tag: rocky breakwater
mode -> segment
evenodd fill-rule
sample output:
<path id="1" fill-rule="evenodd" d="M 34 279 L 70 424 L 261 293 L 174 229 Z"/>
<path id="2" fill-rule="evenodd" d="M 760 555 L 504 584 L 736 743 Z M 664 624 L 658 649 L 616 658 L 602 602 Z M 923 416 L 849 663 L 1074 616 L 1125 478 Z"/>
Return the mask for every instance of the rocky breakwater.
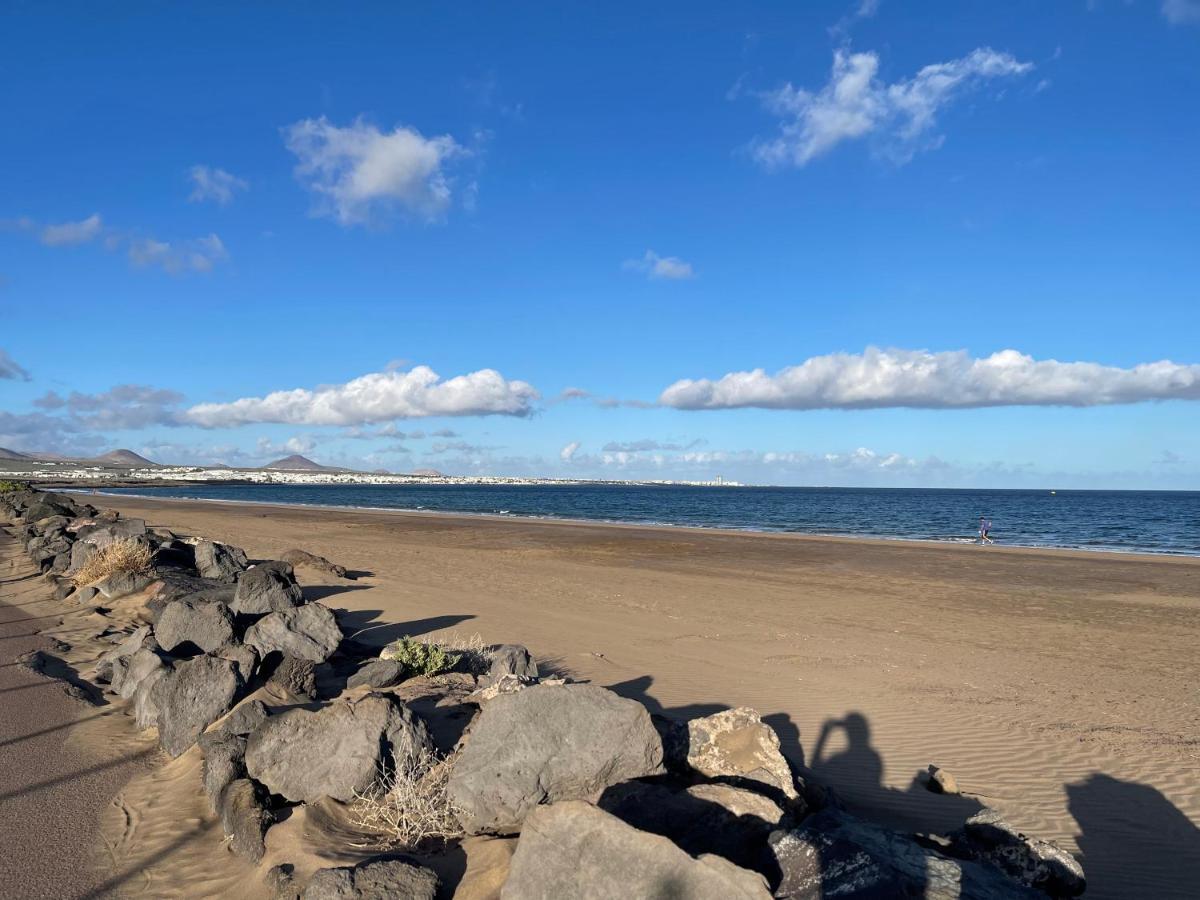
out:
<path id="1" fill-rule="evenodd" d="M 830 791 L 808 783 L 788 766 L 775 733 L 752 708 L 728 710 L 684 723 L 651 716 L 641 704 L 595 685 L 545 677 L 521 645 L 450 647 L 403 638 L 380 653 L 343 637 L 334 609 L 305 601 L 289 562 L 252 560 L 241 549 L 198 538 L 185 538 L 62 495 L 26 490 L 0 492 L 0 512 L 66 608 L 123 609 L 129 624 L 81 677 L 129 705 L 133 728 L 154 729 L 165 754 L 202 753 L 204 762 L 200 784 L 231 851 L 258 865 L 262 891 L 293 898 L 430 898 L 463 894 L 512 898 L 630 897 L 797 898 L 848 897 L 1013 898 L 1078 896 L 1086 884 L 1076 861 L 1054 845 L 1025 837 L 988 809 L 945 838 L 900 834 L 847 814 Z M 323 856 L 347 865 L 317 865 L 267 854 L 270 829 L 302 807 L 340 810 L 351 834 Z M 482 841 L 501 848 L 487 877 L 436 862 Z M 128 549 L 131 562 L 108 573 L 94 567 L 106 547 Z M 41 651 L 36 664 L 50 677 L 55 670 Z M 387 851 L 363 858 L 364 845 Z"/>

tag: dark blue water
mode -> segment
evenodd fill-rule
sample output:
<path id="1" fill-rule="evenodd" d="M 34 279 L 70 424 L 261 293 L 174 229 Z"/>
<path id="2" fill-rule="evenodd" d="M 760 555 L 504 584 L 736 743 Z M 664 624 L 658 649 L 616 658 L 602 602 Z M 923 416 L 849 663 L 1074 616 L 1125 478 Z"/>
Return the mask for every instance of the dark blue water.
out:
<path id="1" fill-rule="evenodd" d="M 705 488 L 674 486 L 553 485 L 202 485 L 179 487 L 112 489 L 113 493 L 180 498 L 368 508 L 443 511 L 510 516 L 575 519 L 901 539 L 973 541 L 981 514 L 991 519 L 997 545 L 1072 548 L 1200 555 L 1200 492 L 992 490 L 799 488 Z"/>

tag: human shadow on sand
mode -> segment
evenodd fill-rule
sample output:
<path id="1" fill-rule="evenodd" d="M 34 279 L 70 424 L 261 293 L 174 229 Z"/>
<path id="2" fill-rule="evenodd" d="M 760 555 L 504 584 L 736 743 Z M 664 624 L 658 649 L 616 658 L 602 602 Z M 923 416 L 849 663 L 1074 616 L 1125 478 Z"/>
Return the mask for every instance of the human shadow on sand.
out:
<path id="1" fill-rule="evenodd" d="M 1081 782 L 1066 785 L 1068 808 L 1081 831 L 1077 839 L 1082 864 L 1089 883 L 1089 893 L 1100 891 L 1110 896 L 1140 896 L 1193 898 L 1200 894 L 1200 829 L 1158 790 L 1150 785 L 1117 779 L 1102 773 L 1094 773 Z"/>

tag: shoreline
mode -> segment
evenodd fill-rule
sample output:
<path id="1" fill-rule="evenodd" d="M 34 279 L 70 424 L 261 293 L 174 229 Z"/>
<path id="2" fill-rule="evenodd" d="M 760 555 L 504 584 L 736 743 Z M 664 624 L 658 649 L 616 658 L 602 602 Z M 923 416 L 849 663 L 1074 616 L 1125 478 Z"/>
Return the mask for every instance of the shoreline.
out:
<path id="1" fill-rule="evenodd" d="M 983 806 L 995 808 L 1024 833 L 1056 841 L 1080 858 L 1089 877 L 1088 897 L 1186 896 L 1200 874 L 1200 797 L 1195 794 L 1200 746 L 1200 665 L 1193 650 L 1200 637 L 1200 560 L 1183 557 L 1001 547 L 969 554 L 950 544 L 509 517 L 150 497 L 109 493 L 103 503 L 154 526 L 243 547 L 252 559 L 274 559 L 293 547 L 319 554 L 350 569 L 353 581 L 300 571 L 305 597 L 334 609 L 345 637 L 376 648 L 404 636 L 435 640 L 456 635 L 525 644 L 546 671 L 605 687 L 667 718 L 686 721 L 728 708 L 753 707 L 779 736 L 783 753 L 801 774 L 833 787 L 852 813 L 906 833 L 945 834 Z M 109 816 L 107 835 L 121 879 L 143 870 L 159 889 L 201 883 L 225 851 L 196 793 L 200 758 L 192 752 L 125 788 L 123 808 L 147 813 L 123 838 L 119 816 Z M 917 777 L 931 762 L 953 774 L 963 793 L 941 797 L 921 786 Z M 300 815 L 268 831 L 268 853 L 289 853 L 308 819 Z M 69 733 L 84 746 L 118 740 L 87 725 Z M 174 843 L 181 808 L 201 825 Z M 141 748 L 146 738 L 124 737 L 127 753 Z M 219 877 L 236 880 L 245 870 L 231 866 Z M 68 617 L 83 628 L 86 609 Z"/>
<path id="2" fill-rule="evenodd" d="M 554 525 L 609 527 L 627 529 L 678 530 L 695 533 L 734 536 L 756 536 L 799 540 L 826 541 L 939 548 L 976 546 L 983 549 L 978 540 L 967 537 L 938 539 L 931 538 L 774 530 L 766 528 L 698 525 L 503 513 L 306 503 L 288 503 L 254 500 L 164 496 L 148 494 L 61 488 L 63 493 L 149 500 L 157 502 L 206 503 L 234 506 L 242 505 L 287 510 L 292 509 L 349 513 L 374 513 L 386 515 L 442 517 L 507 522 L 543 523 Z M 1098 548 L 1020 544 L 986 544 L 988 552 L 995 552 L 1079 555 L 1088 558 L 1109 556 L 1147 560 L 1159 559 L 1200 561 L 1200 550 L 1193 553 L 1108 547 Z"/>

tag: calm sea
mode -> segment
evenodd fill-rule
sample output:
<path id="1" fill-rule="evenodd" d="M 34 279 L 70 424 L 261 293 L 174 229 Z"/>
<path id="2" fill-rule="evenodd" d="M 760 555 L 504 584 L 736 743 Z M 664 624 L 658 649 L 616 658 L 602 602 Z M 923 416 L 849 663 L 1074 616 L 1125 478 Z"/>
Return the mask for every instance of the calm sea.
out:
<path id="1" fill-rule="evenodd" d="M 704 488 L 675 486 L 552 485 L 214 485 L 112 489 L 112 493 L 178 498 L 404 510 L 423 510 L 543 518 L 559 518 L 764 531 L 961 542 L 975 540 L 980 515 L 991 519 L 997 545 L 1091 549 L 1200 555 L 1200 492 L 995 490 L 800 488 L 755 487 Z"/>

